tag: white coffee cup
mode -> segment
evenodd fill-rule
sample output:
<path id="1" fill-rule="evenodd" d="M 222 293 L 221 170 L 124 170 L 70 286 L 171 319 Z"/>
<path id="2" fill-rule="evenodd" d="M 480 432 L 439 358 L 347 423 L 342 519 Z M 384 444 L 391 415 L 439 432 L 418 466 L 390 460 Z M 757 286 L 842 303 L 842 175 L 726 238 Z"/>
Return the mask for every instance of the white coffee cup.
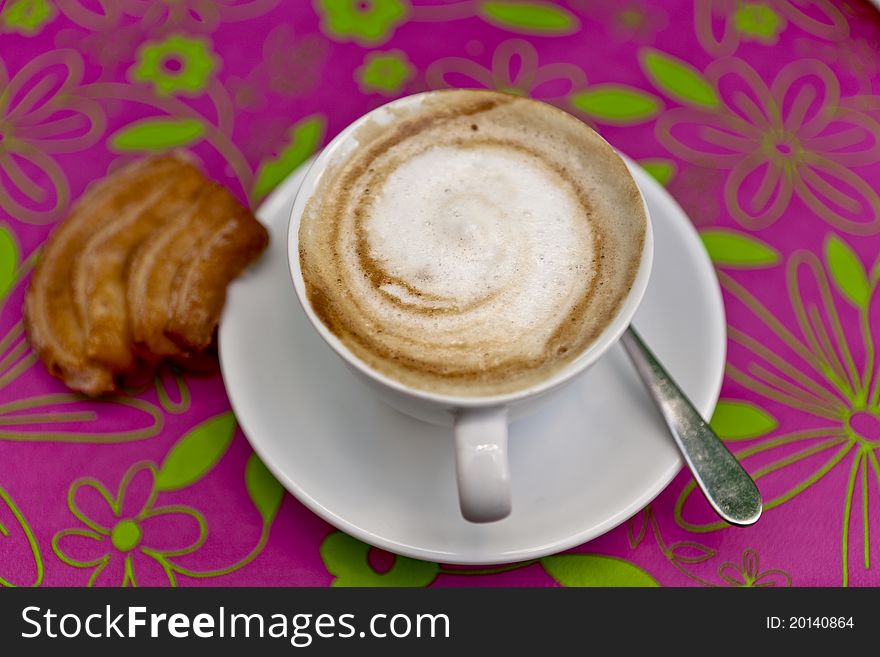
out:
<path id="1" fill-rule="evenodd" d="M 566 384 L 585 372 L 618 341 L 636 313 L 648 283 L 653 255 L 653 239 L 647 207 L 642 200 L 648 223 L 638 270 L 630 289 L 614 316 L 595 340 L 571 362 L 535 385 L 506 394 L 479 397 L 439 394 L 408 386 L 377 371 L 352 353 L 323 323 L 309 303 L 299 257 L 299 226 L 307 203 L 315 192 L 330 164 L 340 162 L 358 146 L 355 135 L 359 127 L 370 121 L 382 125 L 397 120 L 392 110 L 419 105 L 429 95 L 444 92 L 426 92 L 393 101 L 362 116 L 338 134 L 313 162 L 296 197 L 289 225 L 288 242 L 288 260 L 295 290 L 301 306 L 315 330 L 357 377 L 389 404 L 400 412 L 430 423 L 453 427 L 458 490 L 462 515 L 471 522 L 489 522 L 503 519 L 510 514 L 512 505 L 508 453 L 508 422 L 530 412 Z M 589 439 L 589 428 L 585 426 L 584 439 Z"/>

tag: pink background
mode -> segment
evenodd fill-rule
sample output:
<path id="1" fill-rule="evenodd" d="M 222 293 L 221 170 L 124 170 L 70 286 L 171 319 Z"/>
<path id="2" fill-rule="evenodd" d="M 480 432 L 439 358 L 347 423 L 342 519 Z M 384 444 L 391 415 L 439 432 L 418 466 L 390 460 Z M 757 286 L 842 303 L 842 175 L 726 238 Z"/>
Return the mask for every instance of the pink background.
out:
<path id="1" fill-rule="evenodd" d="M 878 255 L 880 224 L 880 16 L 867 2 L 822 0 L 529 1 L 448 0 L 171 1 L 111 0 L 8 0 L 0 13 L 0 283 L 5 295 L 0 323 L 0 581 L 5 585 L 306 585 L 353 584 L 525 586 L 655 583 L 667 586 L 880 585 L 880 407 Z M 45 373 L 21 337 L 21 307 L 32 255 L 89 182 L 129 159 L 169 146 L 191 149 L 210 174 L 255 206 L 271 185 L 356 117 L 395 96 L 446 85 L 494 87 L 545 99 L 578 115 L 664 182 L 701 231 L 720 273 L 729 324 L 729 363 L 715 426 L 757 479 L 768 508 L 761 522 L 748 530 L 719 526 L 684 472 L 635 519 L 567 555 L 590 555 L 482 570 L 410 562 L 347 541 L 287 494 L 264 473 L 232 419 L 221 379 L 167 373 L 125 396 L 104 402 L 81 401 Z"/>

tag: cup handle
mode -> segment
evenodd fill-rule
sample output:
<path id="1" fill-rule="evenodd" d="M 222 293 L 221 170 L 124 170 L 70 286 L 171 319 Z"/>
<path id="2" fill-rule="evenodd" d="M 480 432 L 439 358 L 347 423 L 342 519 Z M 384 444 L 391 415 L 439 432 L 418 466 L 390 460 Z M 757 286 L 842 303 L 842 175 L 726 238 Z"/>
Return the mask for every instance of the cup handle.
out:
<path id="1" fill-rule="evenodd" d="M 457 478 L 461 512 L 465 519 L 478 523 L 493 522 L 507 517 L 511 511 L 511 495 L 509 465 L 507 452 L 508 434 L 507 408 L 501 407 L 488 409 L 467 409 L 459 411 L 456 415 L 454 424 Z"/>

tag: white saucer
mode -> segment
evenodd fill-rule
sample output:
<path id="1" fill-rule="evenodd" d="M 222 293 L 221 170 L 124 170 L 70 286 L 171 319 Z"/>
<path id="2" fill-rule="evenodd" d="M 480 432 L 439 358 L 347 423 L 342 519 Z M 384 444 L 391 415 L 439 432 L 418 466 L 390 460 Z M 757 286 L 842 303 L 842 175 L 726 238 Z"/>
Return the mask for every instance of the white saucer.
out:
<path id="1" fill-rule="evenodd" d="M 378 401 L 350 372 L 310 326 L 295 297 L 286 260 L 286 233 L 293 200 L 305 168 L 288 177 L 257 212 L 271 232 L 271 246 L 258 265 L 231 286 L 219 334 L 221 365 L 228 394 L 241 427 L 266 466 L 293 495 L 328 522 L 367 543 L 410 557 L 455 564 L 496 564 L 537 557 L 570 548 L 610 530 L 645 506 L 669 483 L 683 465 L 675 446 L 619 345 L 538 413 L 513 424 L 509 435 L 514 511 L 506 520 L 483 526 L 464 521 L 458 509 L 451 430 L 427 425 L 400 414 Z M 655 259 L 651 281 L 634 323 L 705 417 L 711 414 L 718 397 L 724 368 L 726 338 L 722 300 L 714 270 L 692 225 L 666 191 L 643 171 L 634 167 L 634 175 L 646 198 L 655 230 Z"/>

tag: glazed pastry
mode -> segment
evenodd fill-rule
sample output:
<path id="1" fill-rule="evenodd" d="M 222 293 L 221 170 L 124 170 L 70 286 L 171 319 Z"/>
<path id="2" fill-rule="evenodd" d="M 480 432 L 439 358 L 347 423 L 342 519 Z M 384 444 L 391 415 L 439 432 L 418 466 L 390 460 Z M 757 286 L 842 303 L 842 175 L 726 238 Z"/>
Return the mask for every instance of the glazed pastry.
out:
<path id="1" fill-rule="evenodd" d="M 64 381 L 69 388 L 93 396 L 116 391 L 118 376 L 171 356 L 178 363 L 201 361 L 200 355 L 211 345 L 225 298 L 226 285 L 265 250 L 269 236 L 259 222 L 222 187 L 206 178 L 188 158 L 175 154 L 140 160 L 94 184 L 49 237 L 34 272 L 25 298 L 24 317 L 29 340 L 50 373 Z"/>

